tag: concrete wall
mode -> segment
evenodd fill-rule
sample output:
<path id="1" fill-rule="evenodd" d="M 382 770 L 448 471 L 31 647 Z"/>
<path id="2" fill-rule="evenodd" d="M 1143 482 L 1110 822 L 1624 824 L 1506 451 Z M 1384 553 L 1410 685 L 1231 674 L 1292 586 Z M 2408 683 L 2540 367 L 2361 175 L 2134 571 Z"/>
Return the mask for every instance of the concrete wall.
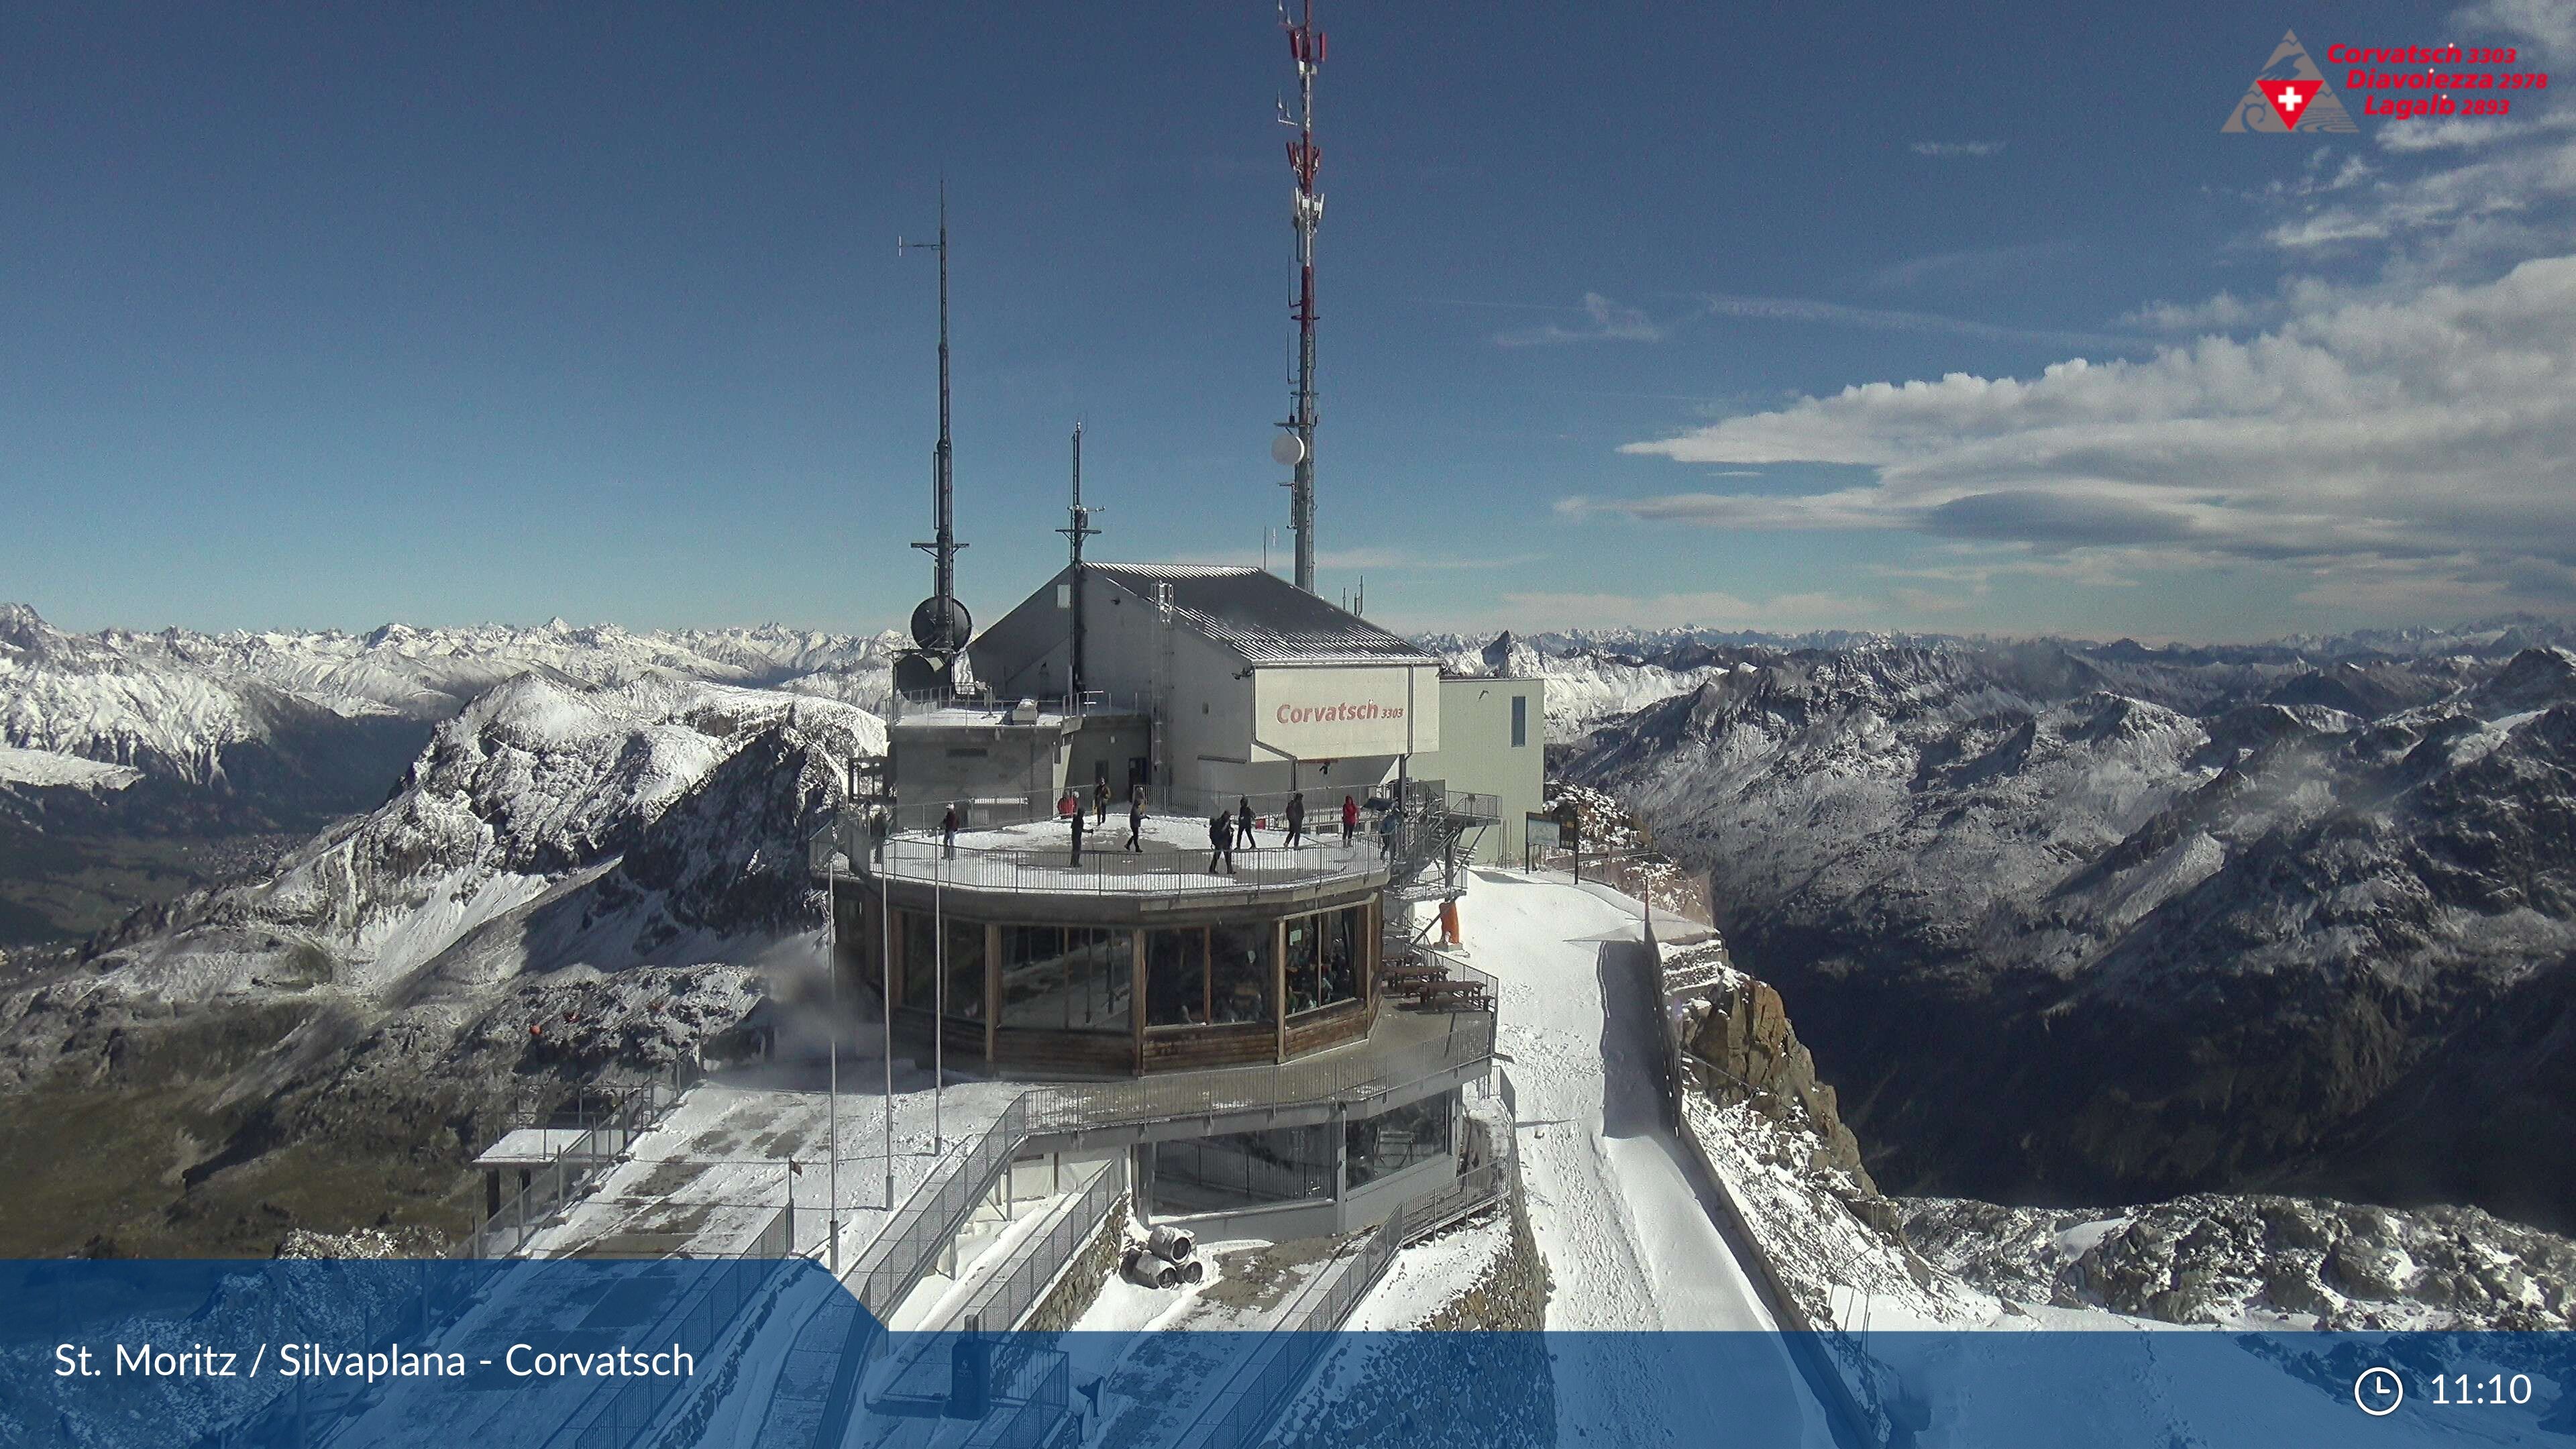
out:
<path id="1" fill-rule="evenodd" d="M 1045 803 L 1059 794 L 1066 780 L 1061 721 L 1012 727 L 1000 724 L 893 724 L 889 730 L 890 773 L 898 802 L 911 812 L 951 802 L 1009 795 Z"/>
<path id="2" fill-rule="evenodd" d="M 1499 796 L 1502 824 L 1483 831 L 1474 858 L 1485 863 L 1516 863 L 1521 859 L 1526 831 L 1525 813 L 1544 809 L 1544 687 L 1539 679 L 1471 677 L 1441 680 L 1440 750 L 1415 757 L 1410 773 L 1424 779 L 1443 779 L 1450 790 Z M 1523 744 L 1512 744 L 1512 700 L 1523 699 Z"/>

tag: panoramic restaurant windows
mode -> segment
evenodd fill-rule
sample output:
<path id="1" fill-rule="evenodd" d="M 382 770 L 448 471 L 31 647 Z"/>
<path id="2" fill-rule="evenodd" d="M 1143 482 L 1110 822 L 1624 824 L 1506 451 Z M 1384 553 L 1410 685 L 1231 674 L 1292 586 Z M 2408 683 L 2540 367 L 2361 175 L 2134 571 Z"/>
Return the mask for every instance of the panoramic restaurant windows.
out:
<path id="1" fill-rule="evenodd" d="M 1364 949 L 1365 909 L 1356 907 L 1287 920 L 1284 927 L 1288 1013 L 1294 1014 L 1357 999 Z"/>
<path id="2" fill-rule="evenodd" d="M 1211 1007 L 1216 1024 L 1272 1021 L 1271 990 L 1274 974 L 1271 925 L 1267 921 L 1243 926 L 1219 925 L 1209 928 Z"/>
<path id="3" fill-rule="evenodd" d="M 1287 1028 L 1276 1049 L 1296 1056 L 1365 1034 L 1373 1017 L 1355 1009 L 1369 1000 L 1373 913 L 1364 905 L 1266 919 L 1173 927 L 994 922 L 897 906 L 889 912 L 898 1007 L 1012 1034 L 1009 1040 L 988 1034 L 983 1053 L 995 1061 L 1025 1060 L 1048 1049 L 1025 1033 L 1062 1033 L 1094 1039 L 1076 1058 L 1088 1067 L 1211 1064 L 1217 1057 L 1194 1058 L 1169 1033 L 1209 1027 L 1225 1061 L 1240 1061 L 1262 1026 Z M 846 935 L 856 978 L 873 976 L 877 943 L 862 917 Z M 1123 1059 L 1097 1039 L 1123 1036 L 1138 1043 Z M 1167 1043 L 1149 1050 L 1139 1023 Z"/>
<path id="4" fill-rule="evenodd" d="M 1131 1030 L 1132 932 L 1099 928 L 1013 925 L 1000 927 L 1001 1027 L 1126 1033 Z"/>
<path id="5" fill-rule="evenodd" d="M 1201 1025 L 1209 1020 L 1206 969 L 1206 931 L 1200 927 L 1147 932 L 1147 1021 L 1149 1026 Z"/>

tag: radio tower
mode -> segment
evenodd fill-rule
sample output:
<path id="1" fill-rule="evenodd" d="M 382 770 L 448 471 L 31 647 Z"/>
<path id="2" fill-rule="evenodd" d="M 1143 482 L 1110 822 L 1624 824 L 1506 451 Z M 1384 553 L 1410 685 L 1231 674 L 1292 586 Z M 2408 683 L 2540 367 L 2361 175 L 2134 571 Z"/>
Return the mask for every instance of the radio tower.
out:
<path id="1" fill-rule="evenodd" d="M 946 693 L 954 690 L 954 661 L 972 635 L 971 617 L 955 595 L 955 552 L 965 546 L 954 538 L 948 307 L 948 246 L 943 178 L 940 188 L 937 241 L 922 243 L 898 239 L 898 253 L 926 249 L 938 253 L 938 436 L 933 455 L 933 539 L 911 545 L 934 556 L 933 594 L 914 609 L 910 624 L 916 647 L 897 661 L 895 682 L 899 693 Z"/>
<path id="2" fill-rule="evenodd" d="M 1313 0 L 1302 0 L 1302 17 L 1292 21 L 1284 0 L 1278 10 L 1297 65 L 1300 102 L 1293 120 L 1282 105 L 1281 121 L 1296 128 L 1297 136 L 1286 148 L 1296 183 L 1293 212 L 1299 285 L 1293 314 L 1299 329 L 1298 366 L 1292 416 L 1280 426 L 1288 432 L 1274 451 L 1281 461 L 1293 463 L 1290 525 L 1294 535 L 1294 585 L 1310 594 L 1315 590 L 1314 473 L 1316 322 L 1314 279 L 1315 234 L 1324 210 L 1324 197 L 1314 188 L 1321 154 L 1313 139 L 1313 107 L 1316 75 L 1326 56 L 1326 35 L 1314 27 Z"/>

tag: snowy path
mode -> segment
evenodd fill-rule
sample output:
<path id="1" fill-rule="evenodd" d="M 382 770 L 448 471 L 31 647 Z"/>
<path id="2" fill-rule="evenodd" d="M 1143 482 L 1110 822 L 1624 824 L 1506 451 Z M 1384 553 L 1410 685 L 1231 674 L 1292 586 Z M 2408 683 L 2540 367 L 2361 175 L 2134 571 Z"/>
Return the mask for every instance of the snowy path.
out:
<path id="1" fill-rule="evenodd" d="M 1501 980 L 1501 1043 L 1516 1090 L 1523 1172 L 1534 1232 L 1555 1283 L 1545 1322 L 1550 1331 L 1768 1331 L 1775 1326 L 1693 1187 L 1681 1149 L 1660 1124 L 1655 996 L 1638 968 L 1636 916 L 1573 886 L 1481 871 L 1460 907 L 1472 963 Z M 1823 1418 L 1784 1352 L 1776 1352 L 1776 1379 L 1708 1385 L 1705 1427 L 1722 1424 L 1764 1444 L 1828 1443 Z M 1671 1423 L 1629 1424 L 1635 1396 L 1590 1374 L 1557 1385 L 1561 1424 L 1626 1427 L 1614 1442 L 1666 1442 L 1675 1432 Z"/>

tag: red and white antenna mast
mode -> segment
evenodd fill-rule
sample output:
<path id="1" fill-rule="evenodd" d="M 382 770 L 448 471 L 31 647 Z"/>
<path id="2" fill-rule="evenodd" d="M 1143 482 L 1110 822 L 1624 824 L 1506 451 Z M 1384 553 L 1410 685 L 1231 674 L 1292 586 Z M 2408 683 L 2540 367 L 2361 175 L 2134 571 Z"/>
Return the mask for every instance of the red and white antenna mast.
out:
<path id="1" fill-rule="evenodd" d="M 1326 54 L 1326 35 L 1314 25 L 1313 0 L 1302 0 L 1302 18 L 1291 20 L 1285 0 L 1280 0 L 1279 15 L 1297 66 L 1300 102 L 1293 119 L 1282 103 L 1280 121 L 1295 128 L 1298 136 L 1286 146 L 1296 183 L 1293 214 L 1298 274 L 1297 297 L 1293 312 L 1299 331 L 1298 364 L 1292 416 L 1280 426 L 1286 431 L 1273 452 L 1280 462 L 1293 463 L 1290 525 L 1294 535 L 1294 585 L 1310 594 L 1315 590 L 1314 479 L 1316 312 L 1314 277 L 1315 234 L 1324 210 L 1324 199 L 1315 184 L 1321 156 L 1313 136 L 1315 79 Z"/>

